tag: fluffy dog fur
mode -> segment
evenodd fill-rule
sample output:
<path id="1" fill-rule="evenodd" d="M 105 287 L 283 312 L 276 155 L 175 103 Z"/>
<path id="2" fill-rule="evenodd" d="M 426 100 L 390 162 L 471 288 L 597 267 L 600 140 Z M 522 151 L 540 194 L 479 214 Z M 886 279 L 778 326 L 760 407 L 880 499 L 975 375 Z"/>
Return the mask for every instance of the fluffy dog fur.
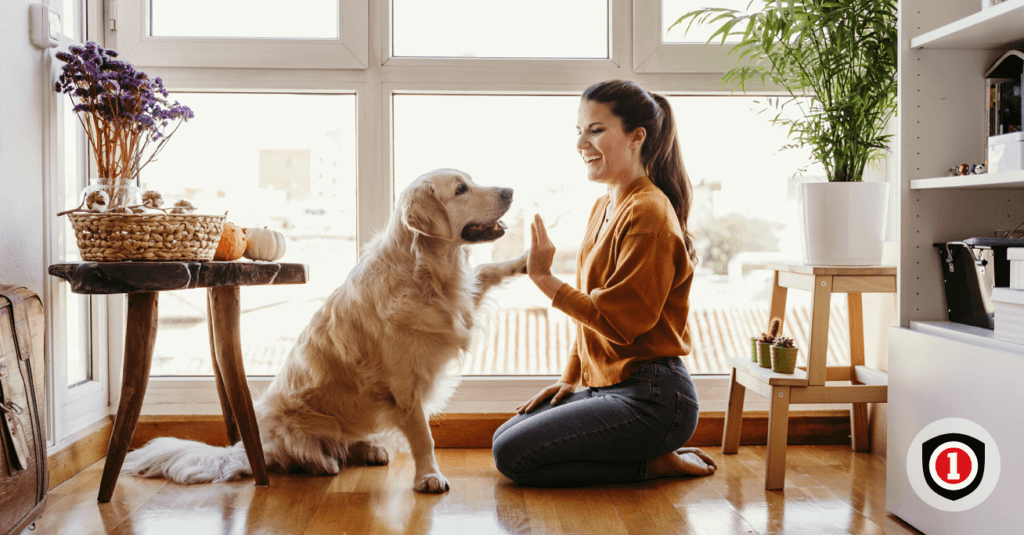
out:
<path id="1" fill-rule="evenodd" d="M 334 291 L 301 334 L 281 370 L 263 396 L 254 405 L 268 469 L 280 471 L 302 470 L 315 474 L 336 474 L 347 461 L 386 465 L 389 453 L 380 443 L 381 432 L 396 428 L 406 436 L 416 466 L 414 488 L 421 492 L 445 492 L 450 486 L 436 463 L 428 418 L 447 401 L 452 389 L 444 386 L 447 366 L 469 348 L 477 312 L 488 289 L 509 277 L 526 272 L 526 254 L 512 260 L 469 267 L 467 244 L 495 240 L 505 233 L 498 220 L 511 205 L 512 189 L 477 187 L 466 173 L 444 168 L 421 176 L 404 191 L 386 230 L 374 239 L 343 285 Z M 241 442 L 225 449 L 173 438 L 160 438 L 129 454 L 122 471 L 144 477 L 165 477 L 181 484 L 229 480 L 252 473 Z"/>

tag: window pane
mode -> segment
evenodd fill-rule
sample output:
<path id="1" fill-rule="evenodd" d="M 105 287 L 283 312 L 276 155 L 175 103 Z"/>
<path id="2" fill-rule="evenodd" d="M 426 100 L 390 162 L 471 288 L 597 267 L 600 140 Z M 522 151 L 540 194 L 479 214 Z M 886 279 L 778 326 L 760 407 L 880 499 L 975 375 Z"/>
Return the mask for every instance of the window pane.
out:
<path id="1" fill-rule="evenodd" d="M 825 181 L 823 166 L 809 164 L 810 150 L 801 149 L 778 150 L 788 143 L 786 127 L 771 124 L 775 109 L 765 111 L 764 97 L 713 97 L 681 96 L 668 98 L 675 114 L 684 161 L 694 190 L 689 225 L 700 260 L 691 289 L 690 327 L 694 345 L 692 356 L 685 361 L 692 373 L 729 373 L 726 357 L 749 355 L 749 337 L 758 335 L 767 327 L 773 272 L 767 270 L 768 262 L 802 260 L 799 188 L 800 181 Z M 848 364 L 849 353 L 845 294 L 833 294 L 828 365 Z M 798 347 L 807 348 L 811 293 L 796 291 L 788 293 L 785 334 L 796 338 Z M 788 106 L 787 115 L 795 118 L 802 112 L 794 106 Z"/>
<path id="2" fill-rule="evenodd" d="M 90 296 L 71 293 L 67 284 L 60 284 L 59 288 L 64 294 L 67 316 L 66 321 L 67 377 L 69 385 L 74 385 L 92 378 L 90 332 Z M 73 112 L 70 100 L 63 100 L 60 105 L 63 122 L 63 157 L 64 173 L 63 182 L 65 205 L 72 208 L 80 202 L 79 196 L 84 185 L 83 160 L 84 138 L 79 120 Z M 81 258 L 72 226 L 68 223 L 61 226 L 64 236 L 63 262 L 80 262 Z"/>
<path id="3" fill-rule="evenodd" d="M 80 17 L 77 12 L 81 5 L 79 0 L 62 0 L 62 9 L 61 13 L 62 19 L 62 33 L 70 39 L 81 41 L 80 30 Z"/>
<path id="4" fill-rule="evenodd" d="M 304 39 L 335 39 L 339 37 L 339 11 L 338 0 L 290 0 L 283 2 L 276 0 L 151 0 L 151 35 L 161 37 L 253 38 Z"/>
<path id="5" fill-rule="evenodd" d="M 395 56 L 432 57 L 533 58 L 608 58 L 608 0 L 521 0 L 517 2 L 484 2 L 477 0 L 393 0 L 393 48 Z"/>
<path id="6" fill-rule="evenodd" d="M 302 285 L 244 287 L 240 289 L 242 349 L 248 375 L 275 375 L 308 320 L 356 263 L 355 95 L 226 94 L 174 93 L 170 97 L 190 107 L 197 116 L 179 129 L 153 164 L 142 170 L 142 187 L 160 191 L 167 205 L 186 198 L 204 213 L 228 213 L 227 220 L 243 227 L 267 227 L 284 233 L 288 249 L 281 262 L 309 264 L 309 283 Z M 152 373 L 156 375 L 212 375 L 206 315 L 206 289 L 162 292 L 159 307 L 159 323 Z"/>
<path id="7" fill-rule="evenodd" d="M 662 0 L 662 41 L 666 43 L 707 43 L 718 24 L 702 25 L 695 23 L 687 32 L 687 27 L 690 23 L 689 19 L 677 25 L 669 32 L 669 27 L 685 13 L 706 7 L 725 8 L 746 12 L 751 0 Z M 737 37 L 731 37 L 725 42 L 730 43 L 736 43 L 741 40 Z M 735 26 L 734 31 L 741 31 L 746 27 L 746 23 Z M 716 38 L 715 43 L 721 43 L 721 36 Z"/>
<path id="8" fill-rule="evenodd" d="M 726 357 L 749 355 L 743 340 L 760 333 L 767 323 L 770 282 L 765 266 L 769 260 L 801 259 L 797 190 L 792 174 L 807 163 L 807 151 L 778 151 L 786 142 L 786 129 L 770 125 L 770 117 L 754 97 L 670 97 L 679 126 L 681 149 L 695 191 L 689 221 L 700 259 L 692 288 L 690 328 L 694 344 L 693 354 L 684 359 L 692 373 L 727 373 Z M 575 126 L 579 99 L 575 96 L 495 96 L 399 95 L 394 98 L 395 192 L 399 192 L 424 171 L 449 166 L 468 172 L 480 185 L 514 187 L 513 207 L 502 219 L 509 227 L 504 237 L 492 243 L 472 246 L 474 264 L 511 258 L 525 250 L 529 239 L 528 223 L 536 212 L 544 217 L 558 254 L 553 270 L 564 281 L 575 282 L 575 259 L 593 203 L 607 188 L 587 182 L 583 165 L 575 149 Z M 571 322 L 524 276 L 493 292 L 496 308 L 488 319 L 488 330 L 479 334 L 461 372 L 468 375 L 505 375 L 560 374 L 575 332 Z M 805 334 L 810 298 L 791 292 L 786 332 L 807 347 Z M 833 299 L 834 327 L 845 325 L 845 301 Z M 805 180 L 824 175 L 821 167 L 808 167 Z M 830 346 L 830 359 L 848 354 L 847 349 Z M 743 147 L 743 158 L 736 158 L 737 147 Z M 835 336 L 838 345 L 848 337 Z"/>

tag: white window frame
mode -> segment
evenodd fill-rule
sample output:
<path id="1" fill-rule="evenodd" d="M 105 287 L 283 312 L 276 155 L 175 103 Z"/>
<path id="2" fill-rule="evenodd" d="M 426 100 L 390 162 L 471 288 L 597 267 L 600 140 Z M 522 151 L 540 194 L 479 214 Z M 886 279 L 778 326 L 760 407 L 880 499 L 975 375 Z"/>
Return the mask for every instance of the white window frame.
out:
<path id="1" fill-rule="evenodd" d="M 172 91 L 355 93 L 357 109 L 358 242 L 361 247 L 386 225 L 394 201 L 393 130 L 393 96 L 408 93 L 434 94 L 577 95 L 594 82 L 609 79 L 630 79 L 655 92 L 694 95 L 728 95 L 719 82 L 724 68 L 711 72 L 686 72 L 669 76 L 634 67 L 635 15 L 648 0 L 610 0 L 610 58 L 597 60 L 436 58 L 391 57 L 390 0 L 369 0 L 368 67 L 353 69 L 256 67 L 231 64 L 237 68 L 221 69 L 204 64 L 170 67 L 129 59 L 139 68 L 162 78 Z M 506 413 L 558 378 L 554 376 L 465 376 L 445 411 L 453 413 Z M 221 414 L 213 377 L 152 377 L 143 406 L 143 414 Z M 725 411 L 729 384 L 729 375 L 701 375 L 693 377 L 703 412 Z M 124 339 L 110 333 L 111 411 L 116 410 L 122 349 L 113 347 Z M 105 46 L 120 50 L 122 21 L 115 32 L 106 24 Z M 247 380 L 255 396 L 266 389 L 272 378 L 252 376 Z M 745 410 L 768 410 L 767 401 L 757 396 L 747 396 Z M 823 406 L 799 406 L 792 410 L 822 410 Z M 122 305 L 110 315 L 122 314 L 118 324 L 124 324 Z M 660 36 L 660 24 L 656 18 L 653 24 Z"/>
<path id="2" fill-rule="evenodd" d="M 107 0 L 107 31 L 117 31 L 118 51 L 123 59 L 137 65 L 158 66 L 229 68 L 309 68 L 364 69 L 368 66 L 368 0 L 336 0 L 339 4 L 339 37 L 335 39 L 268 39 L 152 37 L 149 30 L 151 0 Z"/>
<path id="3" fill-rule="evenodd" d="M 737 56 L 729 56 L 734 45 L 675 43 L 666 43 L 662 41 L 662 22 L 663 12 L 661 0 L 634 0 L 633 5 L 633 61 L 636 73 L 723 73 L 737 66 Z"/>
<path id="4" fill-rule="evenodd" d="M 47 276 L 43 288 L 47 330 L 46 336 L 47 382 L 49 397 L 47 401 L 47 442 L 50 447 L 61 447 L 66 440 L 73 439 L 76 432 L 109 415 L 109 375 L 108 300 L 107 296 L 90 296 L 89 331 L 90 379 L 72 386 L 68 385 L 68 361 L 70 349 L 67 345 L 67 314 L 71 293 L 67 283 L 55 277 Z M 59 47 L 48 51 L 44 63 L 47 67 L 48 82 L 44 87 L 44 138 L 47 142 L 44 148 L 44 232 L 46 243 L 44 250 L 44 265 L 62 262 L 67 240 L 74 239 L 66 219 L 55 215 L 71 205 L 76 199 L 65 199 L 63 182 L 68 166 L 76 166 L 87 174 L 91 159 L 83 137 L 78 162 L 65 161 L 64 112 L 71 103 L 68 97 L 53 90 L 53 86 L 61 72 L 62 62 L 55 57 L 55 53 L 80 42 L 62 35 Z M 77 19 L 73 14 L 62 15 L 63 25 L 76 24 L 81 35 L 90 35 L 84 23 L 86 16 L 85 10 L 96 7 L 87 0 L 78 0 L 80 15 Z M 51 1 L 51 9 L 60 12 L 63 8 L 63 1 Z"/>

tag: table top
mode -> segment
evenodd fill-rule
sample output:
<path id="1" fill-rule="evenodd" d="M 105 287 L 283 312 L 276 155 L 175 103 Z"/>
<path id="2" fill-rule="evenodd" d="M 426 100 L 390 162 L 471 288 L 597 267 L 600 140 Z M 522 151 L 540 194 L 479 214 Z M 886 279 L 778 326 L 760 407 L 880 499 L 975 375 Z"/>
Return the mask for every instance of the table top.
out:
<path id="1" fill-rule="evenodd" d="M 811 275 L 867 276 L 879 275 L 894 276 L 897 274 L 897 266 L 891 266 L 882 265 L 874 266 L 824 266 L 795 263 L 770 263 L 767 267 L 771 270 Z"/>
<path id="2" fill-rule="evenodd" d="M 229 286 L 251 286 L 307 283 L 308 277 L 308 265 L 299 263 L 283 263 L 241 260 L 235 261 L 177 262 L 173 261 L 159 262 L 79 262 L 50 265 L 48 270 L 50 274 L 66 280 L 70 283 L 72 292 L 82 294 L 111 294 L 145 292 Z"/>

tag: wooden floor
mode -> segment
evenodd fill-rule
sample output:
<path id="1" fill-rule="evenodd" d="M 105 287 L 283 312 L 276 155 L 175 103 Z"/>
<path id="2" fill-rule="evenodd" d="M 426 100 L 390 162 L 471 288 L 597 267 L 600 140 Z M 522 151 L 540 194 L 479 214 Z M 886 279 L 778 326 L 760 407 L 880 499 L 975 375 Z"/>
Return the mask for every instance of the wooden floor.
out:
<path id="1" fill-rule="evenodd" d="M 121 476 L 110 504 L 96 503 L 103 460 L 52 490 L 45 513 L 32 534 L 99 533 L 128 534 L 427 534 L 714 534 L 895 534 L 920 533 L 885 510 L 885 461 L 871 454 L 852 452 L 849 446 L 789 446 L 786 490 L 763 490 L 765 446 L 743 446 L 736 455 L 722 455 L 719 448 L 706 448 L 720 466 L 715 476 L 693 479 L 665 479 L 636 484 L 567 489 L 519 488 L 495 470 L 489 449 L 438 449 L 437 458 L 453 489 L 444 495 L 420 495 L 412 490 L 413 465 L 404 453 L 387 467 L 350 467 L 334 478 L 272 474 L 270 487 L 256 488 L 251 478 L 229 483 L 185 486 L 172 483 Z"/>

